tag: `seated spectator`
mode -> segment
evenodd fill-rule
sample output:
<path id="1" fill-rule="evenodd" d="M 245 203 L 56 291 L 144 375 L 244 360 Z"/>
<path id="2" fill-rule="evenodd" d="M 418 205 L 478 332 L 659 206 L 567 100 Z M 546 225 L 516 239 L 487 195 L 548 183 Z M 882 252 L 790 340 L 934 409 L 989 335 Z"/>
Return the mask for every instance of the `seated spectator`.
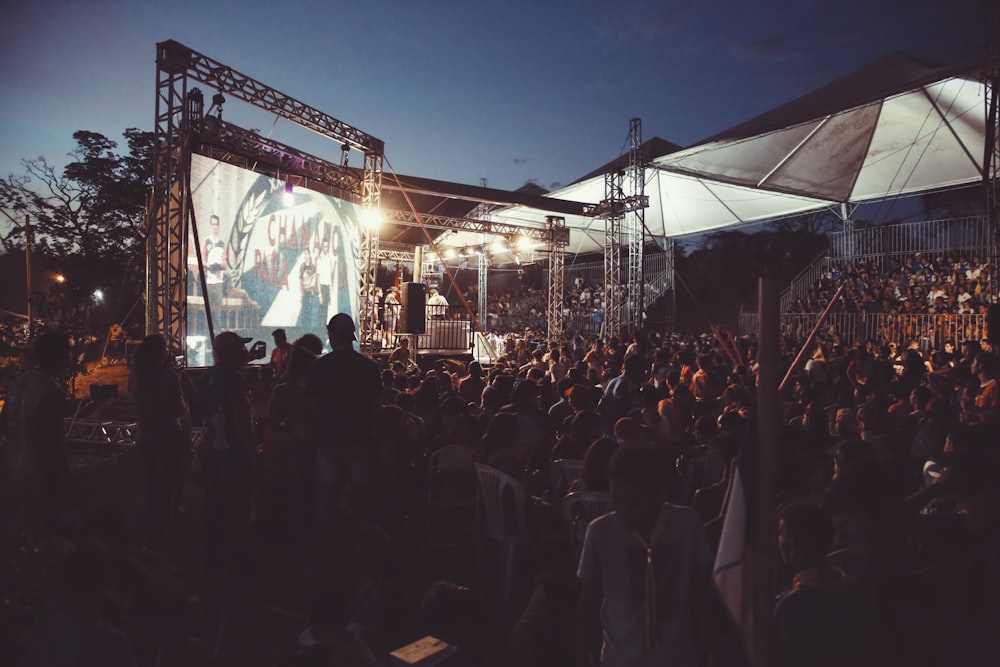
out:
<path id="1" fill-rule="evenodd" d="M 783 560 L 793 573 L 792 587 L 779 596 L 774 613 L 777 638 L 776 664 L 780 667 L 813 667 L 817 665 L 876 665 L 876 643 L 879 632 L 874 606 L 844 574 L 828 564 L 826 555 L 832 546 L 834 531 L 830 515 L 818 506 L 805 504 L 791 506 L 783 512 L 778 522 L 778 546 Z"/>

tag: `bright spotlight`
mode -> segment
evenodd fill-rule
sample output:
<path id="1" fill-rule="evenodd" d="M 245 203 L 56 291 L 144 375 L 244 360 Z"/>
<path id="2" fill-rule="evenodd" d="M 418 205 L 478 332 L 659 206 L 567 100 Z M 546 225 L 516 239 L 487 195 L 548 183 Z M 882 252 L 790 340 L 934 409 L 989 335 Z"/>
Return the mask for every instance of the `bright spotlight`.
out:
<path id="1" fill-rule="evenodd" d="M 97 288 L 93 293 L 93 298 L 95 302 L 99 304 L 104 302 L 104 295 L 103 290 Z"/>
<path id="2" fill-rule="evenodd" d="M 62 284 L 66 282 L 66 277 L 62 274 L 56 274 L 53 276 L 53 280 L 57 283 Z"/>
<path id="3" fill-rule="evenodd" d="M 517 241 L 517 245 L 519 249 L 525 251 L 530 250 L 534 247 L 534 242 L 530 238 L 526 236 L 520 236 Z"/>
<path id="4" fill-rule="evenodd" d="M 376 208 L 367 208 L 362 210 L 361 216 L 363 224 L 369 228 L 378 229 L 381 225 L 383 221 L 383 217 L 381 211 Z"/>
<path id="5" fill-rule="evenodd" d="M 287 207 L 293 206 L 295 202 L 295 198 L 293 190 L 293 185 L 290 181 L 285 184 L 285 189 L 283 197 L 283 204 Z"/>
<path id="6" fill-rule="evenodd" d="M 491 247 L 491 252 L 494 254 L 500 254 L 506 251 L 506 246 L 502 240 L 498 240 L 493 243 Z"/>
<path id="7" fill-rule="evenodd" d="M 444 255 L 445 259 L 455 259 L 457 256 L 457 251 L 455 247 L 450 247 L 444 250 Z"/>

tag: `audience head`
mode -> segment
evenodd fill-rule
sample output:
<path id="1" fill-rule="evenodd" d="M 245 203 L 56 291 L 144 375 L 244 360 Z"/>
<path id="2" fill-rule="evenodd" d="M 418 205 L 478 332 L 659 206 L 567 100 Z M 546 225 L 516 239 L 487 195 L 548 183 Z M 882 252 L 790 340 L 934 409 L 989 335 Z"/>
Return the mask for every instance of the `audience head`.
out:
<path id="1" fill-rule="evenodd" d="M 666 462 L 655 450 L 642 446 L 628 445 L 619 447 L 613 455 L 609 464 L 609 475 L 611 491 L 618 516 L 626 527 L 648 537 L 651 533 L 668 495 L 669 488 Z"/>

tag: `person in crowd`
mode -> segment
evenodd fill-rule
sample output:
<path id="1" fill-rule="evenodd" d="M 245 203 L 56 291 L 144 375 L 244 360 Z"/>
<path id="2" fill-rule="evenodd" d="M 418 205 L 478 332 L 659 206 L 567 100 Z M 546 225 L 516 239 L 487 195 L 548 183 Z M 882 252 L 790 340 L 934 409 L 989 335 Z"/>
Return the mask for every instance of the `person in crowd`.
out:
<path id="1" fill-rule="evenodd" d="M 435 288 L 431 288 L 428 292 L 427 301 L 427 314 L 430 319 L 446 319 L 448 302 L 446 297 Z"/>
<path id="2" fill-rule="evenodd" d="M 5 494 L 6 519 L 13 526 L 41 523 L 50 531 L 63 532 L 66 528 L 66 514 L 69 502 L 77 492 L 77 483 L 68 465 L 63 420 L 65 412 L 65 392 L 61 382 L 71 362 L 71 350 L 69 338 L 64 332 L 44 332 L 36 338 L 33 346 L 34 368 L 20 375 L 7 392 L 0 420 L 0 432 L 4 433 L 3 462 L 6 473 Z"/>
<path id="3" fill-rule="evenodd" d="M 409 336 L 402 336 L 399 340 L 399 346 L 393 350 L 389 357 L 388 362 L 390 366 L 398 362 L 402 364 L 405 370 L 412 362 L 411 358 L 410 341 Z"/>
<path id="4" fill-rule="evenodd" d="M 203 473 L 204 500 L 203 521 L 205 566 L 208 572 L 216 573 L 230 567 L 247 565 L 249 557 L 249 535 L 253 490 L 252 486 L 255 445 L 250 386 L 243 369 L 247 361 L 246 344 L 252 340 L 232 331 L 224 331 L 216 335 L 214 342 L 215 362 L 207 377 L 206 416 L 206 435 L 199 448 L 198 456 Z"/>
<path id="5" fill-rule="evenodd" d="M 613 435 L 614 427 L 618 420 L 629 415 L 632 410 L 642 408 L 640 390 L 646 379 L 647 365 L 641 357 L 635 355 L 624 362 L 621 374 L 611 379 L 604 388 L 603 395 L 599 406 L 603 421 L 606 435 Z"/>
<path id="6" fill-rule="evenodd" d="M 275 384 L 284 381 L 292 352 L 292 344 L 288 341 L 286 332 L 282 327 L 272 332 L 274 344 L 270 358 L 270 366 L 272 381 Z"/>
<path id="7" fill-rule="evenodd" d="M 282 497 L 284 523 L 294 543 L 306 546 L 315 498 L 315 474 L 314 470 L 316 455 L 310 432 L 311 422 L 309 407 L 309 394 L 306 387 L 306 379 L 309 369 L 318 356 L 299 344 L 291 346 L 287 370 L 282 379 L 272 390 L 268 406 L 267 436 L 264 444 L 265 454 L 270 456 L 272 464 L 280 467 L 285 473 L 282 487 L 278 491 Z"/>
<path id="8" fill-rule="evenodd" d="M 977 424 L 995 424 L 1000 422 L 1000 387 L 997 383 L 997 378 L 1000 371 L 1000 358 L 989 352 L 980 352 L 973 360 L 971 367 L 971 372 L 978 381 L 979 386 L 971 408 L 968 413 L 967 422 Z"/>
<path id="9" fill-rule="evenodd" d="M 146 508 L 149 533 L 149 546 L 161 548 L 164 532 L 173 510 L 173 501 L 178 495 L 190 449 L 190 439 L 185 425 L 190 419 L 190 412 L 176 371 L 164 337 L 158 333 L 146 336 L 134 352 L 130 388 L 136 402 L 139 430 L 137 444 L 146 472 Z"/>
<path id="10" fill-rule="evenodd" d="M 316 360 L 306 374 L 306 390 L 310 398 L 311 435 L 316 451 L 316 487 L 317 499 L 315 529 L 316 548 L 314 556 L 321 560 L 329 555 L 330 540 L 336 533 L 341 494 L 346 483 L 351 483 L 354 517 L 358 524 L 365 525 L 373 521 L 374 494 L 376 489 L 375 432 L 382 391 L 381 375 L 377 364 L 354 350 L 353 343 L 357 340 L 355 323 L 349 315 L 340 312 L 331 318 L 327 327 L 331 351 Z"/>
<path id="11" fill-rule="evenodd" d="M 384 316 L 385 346 L 392 347 L 395 345 L 395 335 L 401 309 L 401 303 L 399 299 L 399 289 L 392 285 L 388 290 L 384 300 Z"/>
<path id="12" fill-rule="evenodd" d="M 776 663 L 779 667 L 811 667 L 815 665 L 855 665 L 859 666 L 883 664 L 877 661 L 876 643 L 880 633 L 874 600 L 868 600 L 857 586 L 827 562 L 827 553 L 831 550 L 834 534 L 833 520 L 827 512 L 815 504 L 800 503 L 792 505 L 783 511 L 778 521 L 778 547 L 783 560 L 793 574 L 792 586 L 778 597 L 775 610 L 775 622 L 777 638 Z"/>
<path id="13" fill-rule="evenodd" d="M 592 521 L 587 530 L 578 570 L 581 586 L 577 618 L 577 664 L 628 665 L 650 664 L 697 665 L 711 652 L 719 664 L 749 665 L 738 632 L 711 579 L 712 557 L 701 519 L 693 509 L 665 503 L 669 493 L 667 467 L 657 452 L 644 447 L 622 446 L 612 456 L 609 473 L 615 511 Z"/>
<path id="14" fill-rule="evenodd" d="M 481 364 L 474 360 L 469 362 L 467 367 L 468 375 L 459 381 L 458 394 L 468 403 L 480 403 L 483 390 L 486 386 L 485 377 Z"/>

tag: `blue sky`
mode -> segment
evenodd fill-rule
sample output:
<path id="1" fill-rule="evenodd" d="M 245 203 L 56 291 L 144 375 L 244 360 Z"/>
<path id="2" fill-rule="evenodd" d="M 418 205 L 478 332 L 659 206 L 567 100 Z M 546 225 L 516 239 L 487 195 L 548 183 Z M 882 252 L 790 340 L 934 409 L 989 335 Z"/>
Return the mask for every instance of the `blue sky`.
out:
<path id="1" fill-rule="evenodd" d="M 0 174 L 21 173 L 20 159 L 44 155 L 52 164 L 64 165 L 76 129 L 94 130 L 119 141 L 124 128 L 153 129 L 156 42 L 172 38 L 385 141 L 388 163 L 396 172 L 475 184 L 485 177 L 491 187 L 514 189 L 531 180 L 548 189 L 569 182 L 623 153 L 630 117 L 642 117 L 644 139 L 656 136 L 687 146 L 805 93 L 894 49 L 946 63 L 963 62 L 983 50 L 985 0 L 724 1 L 682 2 L 674 0 L 450 2 L 441 0 L 317 2 L 94 0 L 86 2 L 33 1 L 7 8 L 0 30 L 0 76 L 4 92 L 0 113 Z M 340 147 L 233 101 L 225 106 L 223 117 L 336 162 Z"/>

